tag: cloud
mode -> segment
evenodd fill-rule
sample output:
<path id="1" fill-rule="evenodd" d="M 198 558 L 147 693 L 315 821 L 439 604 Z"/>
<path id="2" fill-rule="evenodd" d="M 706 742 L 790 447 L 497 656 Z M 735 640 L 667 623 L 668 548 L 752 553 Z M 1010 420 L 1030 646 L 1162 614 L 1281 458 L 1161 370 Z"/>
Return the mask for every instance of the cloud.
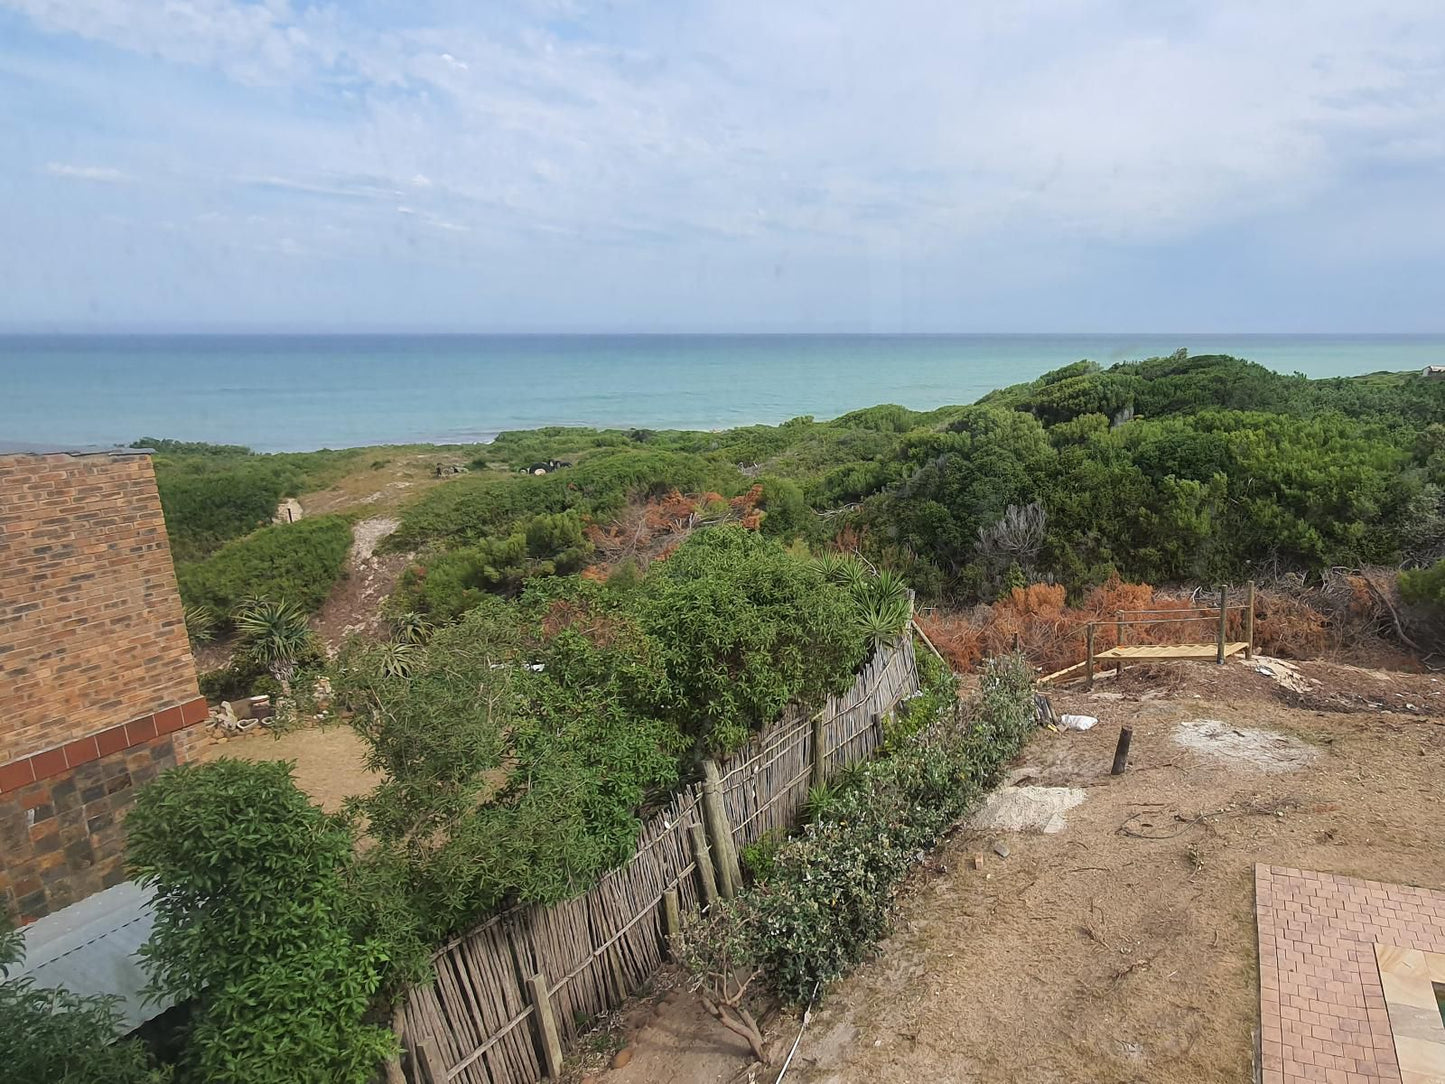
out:
<path id="1" fill-rule="evenodd" d="M 148 77 L 106 79 L 100 89 L 55 76 L 114 136 L 103 152 L 129 175 L 169 175 L 174 193 L 228 214 L 239 230 L 252 201 L 287 219 L 290 238 L 311 252 L 351 243 L 353 257 L 382 251 L 395 271 L 465 249 L 484 261 L 504 253 L 603 268 L 624 252 L 641 267 L 633 285 L 602 269 L 593 289 L 663 297 L 698 262 L 807 268 L 833 283 L 895 266 L 911 278 L 988 275 L 975 264 L 1008 261 L 1020 289 L 1057 290 L 1062 276 L 1086 274 L 1088 250 L 1183 253 L 1236 229 L 1300 252 L 1300 237 L 1320 236 L 1312 252 L 1343 252 L 1377 229 L 1381 249 L 1416 252 L 1407 223 L 1445 215 L 1445 92 L 1438 41 L 1445 40 L 1445 8 L 1435 0 L 1394 0 L 1388 5 L 1319 0 L 1306 9 L 1247 0 L 1187 0 L 1161 7 L 1124 0 L 982 0 L 963 6 L 908 0 L 885 6 L 866 0 L 713 0 L 664 10 L 633 3 L 527 0 L 468 7 L 426 3 L 377 7 L 273 0 L 188 0 L 184 5 L 144 5 L 125 0 L 1 0 L 48 42 L 88 43 L 73 64 L 89 73 L 128 60 Z M 73 151 L 60 139 L 40 153 L 62 159 Z M 1389 193 L 1391 213 L 1369 210 Z"/>
<path id="2" fill-rule="evenodd" d="M 109 167 L 85 166 L 55 162 L 49 162 L 46 167 L 46 171 L 49 175 L 74 179 L 104 182 L 121 182 L 130 179 L 127 174 L 117 169 Z"/>

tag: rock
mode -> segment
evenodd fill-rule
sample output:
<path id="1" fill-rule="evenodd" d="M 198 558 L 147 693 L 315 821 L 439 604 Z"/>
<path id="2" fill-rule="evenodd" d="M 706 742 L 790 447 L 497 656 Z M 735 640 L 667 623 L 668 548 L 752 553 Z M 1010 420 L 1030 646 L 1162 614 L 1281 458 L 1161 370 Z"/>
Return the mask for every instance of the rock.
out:
<path id="1" fill-rule="evenodd" d="M 1000 839 L 993 842 L 990 849 L 1001 858 L 1006 858 L 1010 855 L 1010 850 L 1006 843 Z"/>
<path id="2" fill-rule="evenodd" d="M 626 1047 L 616 1053 L 611 1063 L 611 1068 L 615 1070 L 625 1067 L 632 1059 L 633 1055 L 633 1051 L 631 1047 Z"/>

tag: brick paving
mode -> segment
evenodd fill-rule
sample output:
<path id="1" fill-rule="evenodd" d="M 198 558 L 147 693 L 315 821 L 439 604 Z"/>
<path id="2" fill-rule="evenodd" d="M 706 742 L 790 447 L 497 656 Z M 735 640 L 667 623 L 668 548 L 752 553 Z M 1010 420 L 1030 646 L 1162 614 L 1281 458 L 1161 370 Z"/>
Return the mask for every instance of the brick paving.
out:
<path id="1" fill-rule="evenodd" d="M 1445 893 L 1295 869 L 1258 865 L 1255 872 L 1260 962 L 1262 1084 L 1362 1084 L 1384 1080 L 1400 1084 L 1423 1084 L 1438 1078 L 1400 1069 L 1375 949 L 1376 943 L 1431 953 L 1445 953 Z"/>

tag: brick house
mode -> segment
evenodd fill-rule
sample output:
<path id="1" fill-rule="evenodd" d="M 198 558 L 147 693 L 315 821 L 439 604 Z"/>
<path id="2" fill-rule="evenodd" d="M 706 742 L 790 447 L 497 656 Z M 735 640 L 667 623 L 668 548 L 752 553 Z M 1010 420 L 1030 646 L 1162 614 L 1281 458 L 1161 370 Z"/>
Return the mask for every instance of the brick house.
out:
<path id="1" fill-rule="evenodd" d="M 184 758 L 185 730 L 207 717 L 207 705 L 199 694 L 150 455 L 144 451 L 33 453 L 0 451 L 0 899 L 11 922 L 27 923 L 125 880 L 122 818 L 139 786 Z"/>

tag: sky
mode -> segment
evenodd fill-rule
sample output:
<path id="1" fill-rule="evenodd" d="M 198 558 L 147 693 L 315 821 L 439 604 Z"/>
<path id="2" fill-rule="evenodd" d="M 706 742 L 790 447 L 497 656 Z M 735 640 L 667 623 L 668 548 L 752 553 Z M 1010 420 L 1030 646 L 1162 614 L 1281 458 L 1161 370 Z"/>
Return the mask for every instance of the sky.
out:
<path id="1" fill-rule="evenodd" d="M 0 330 L 1140 332 L 1445 332 L 1445 4 L 1438 0 L 611 0 L 346 0 L 0 0 Z"/>

